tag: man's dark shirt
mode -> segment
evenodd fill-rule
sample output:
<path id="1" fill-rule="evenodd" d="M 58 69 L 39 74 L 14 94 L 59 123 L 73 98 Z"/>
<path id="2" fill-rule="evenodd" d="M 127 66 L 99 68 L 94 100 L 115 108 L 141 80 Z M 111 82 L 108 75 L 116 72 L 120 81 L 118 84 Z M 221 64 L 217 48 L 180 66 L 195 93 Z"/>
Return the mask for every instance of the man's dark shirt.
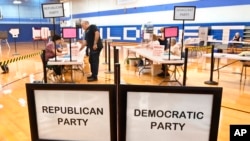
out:
<path id="1" fill-rule="evenodd" d="M 89 51 L 93 51 L 93 47 L 95 38 L 95 32 L 98 31 L 99 33 L 97 26 L 95 25 L 91 25 L 86 29 L 85 34 L 85 39 L 87 43 L 87 48 L 91 50 Z M 96 50 L 100 51 L 103 47 L 103 45 L 100 36 L 97 43 L 97 47 L 98 49 Z"/>

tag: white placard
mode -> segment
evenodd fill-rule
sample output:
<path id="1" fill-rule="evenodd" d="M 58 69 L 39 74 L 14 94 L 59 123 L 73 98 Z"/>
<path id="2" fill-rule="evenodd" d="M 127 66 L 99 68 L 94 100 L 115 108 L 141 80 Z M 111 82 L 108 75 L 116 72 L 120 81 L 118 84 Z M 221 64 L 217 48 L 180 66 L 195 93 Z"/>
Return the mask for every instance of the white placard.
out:
<path id="1" fill-rule="evenodd" d="M 172 94 L 161 93 L 151 92 L 127 92 L 127 105 L 126 128 L 126 141 L 154 141 L 167 141 L 165 140 L 174 141 L 208 141 L 209 139 L 212 115 L 213 95 L 207 94 L 180 94 L 176 93 Z"/>
<path id="2" fill-rule="evenodd" d="M 153 56 L 162 56 L 164 53 L 164 45 L 153 45 Z"/>
<path id="3" fill-rule="evenodd" d="M 17 38 L 19 34 L 19 28 L 11 28 L 9 31 L 9 32 L 12 36 L 13 38 Z"/>
<path id="4" fill-rule="evenodd" d="M 45 3 L 47 4 L 42 4 L 43 17 L 46 18 L 51 18 L 60 17 L 64 17 L 64 10 L 63 3 Z"/>
<path id="5" fill-rule="evenodd" d="M 148 33 L 144 33 L 143 39 L 148 40 L 152 39 L 151 38 L 150 35 L 152 34 Z"/>
<path id="6" fill-rule="evenodd" d="M 137 1 L 135 0 L 117 0 L 117 3 L 118 5 L 123 4 L 131 3 Z"/>
<path id="7" fill-rule="evenodd" d="M 109 92 L 103 91 L 74 91 L 52 90 L 35 90 L 35 96 L 36 110 L 38 133 L 39 139 L 60 140 L 77 140 L 100 141 L 110 141 L 111 137 L 110 128 L 110 121 L 109 98 Z"/>
<path id="8" fill-rule="evenodd" d="M 230 28 L 228 27 L 224 27 L 223 29 L 222 42 L 224 44 L 228 44 L 229 39 L 230 41 L 229 35 L 230 37 Z"/>
<path id="9" fill-rule="evenodd" d="M 195 18 L 195 13 L 196 7 L 194 6 L 175 6 L 174 9 L 174 20 L 194 20 Z"/>

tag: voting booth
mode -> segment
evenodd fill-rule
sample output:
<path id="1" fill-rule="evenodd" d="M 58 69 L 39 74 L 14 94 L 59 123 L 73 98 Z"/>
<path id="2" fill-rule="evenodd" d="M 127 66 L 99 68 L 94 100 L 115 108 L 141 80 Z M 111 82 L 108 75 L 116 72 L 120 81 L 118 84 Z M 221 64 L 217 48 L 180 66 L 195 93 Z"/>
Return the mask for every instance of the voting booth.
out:
<path id="1" fill-rule="evenodd" d="M 115 89 L 114 85 L 91 85 L 61 84 L 26 84 L 28 107 L 29 113 L 30 125 L 31 137 L 32 141 L 52 141 L 56 140 L 61 141 L 74 141 L 78 140 L 99 141 L 116 141 L 117 130 L 116 117 L 116 110 L 115 106 L 116 102 Z"/>
<path id="2" fill-rule="evenodd" d="M 220 110 L 222 92 L 222 88 L 188 87 L 169 87 L 149 86 L 123 85 L 120 86 L 119 101 L 119 116 L 119 141 L 167 141 L 165 140 L 174 141 L 213 141 L 217 140 Z"/>

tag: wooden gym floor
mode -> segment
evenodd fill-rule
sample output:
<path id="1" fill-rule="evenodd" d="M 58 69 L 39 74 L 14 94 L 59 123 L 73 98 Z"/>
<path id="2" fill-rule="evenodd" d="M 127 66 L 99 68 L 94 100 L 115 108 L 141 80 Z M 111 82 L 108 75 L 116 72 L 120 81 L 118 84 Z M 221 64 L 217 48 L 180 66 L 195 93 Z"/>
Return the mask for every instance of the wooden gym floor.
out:
<path id="1" fill-rule="evenodd" d="M 220 72 L 220 79 L 217 79 L 218 74 L 214 72 L 213 80 L 219 83 L 218 85 L 207 85 L 203 82 L 210 80 L 210 60 L 199 57 L 191 57 L 188 62 L 188 69 L 186 86 L 196 86 L 219 87 L 223 87 L 223 95 L 221 109 L 220 123 L 219 128 L 218 141 L 229 141 L 229 125 L 234 124 L 250 124 L 250 71 L 248 70 L 247 78 L 240 83 L 240 79 L 241 63 L 239 62 L 224 68 Z M 0 89 L 0 141 L 30 141 L 30 134 L 28 114 L 26 99 L 26 94 L 25 83 L 30 83 L 30 76 L 34 76 L 34 80 L 42 80 L 42 63 L 39 55 L 22 60 L 17 61 L 9 64 L 10 73 L 6 74 L 0 74 L 0 80 L 1 84 Z M 131 65 L 127 65 L 123 59 L 122 50 L 120 50 L 121 79 L 121 83 L 134 84 L 153 85 L 157 85 L 163 80 L 157 76 L 153 77 L 147 73 L 139 75 L 135 67 Z M 2 45 L 0 57 L 1 61 L 12 57 L 39 52 L 44 46 L 44 42 L 39 42 L 38 47 L 33 47 L 33 43 L 20 43 L 18 42 L 16 46 L 12 43 L 10 43 L 11 49 L 8 51 L 8 47 L 3 44 Z M 113 84 L 114 80 L 113 73 L 109 74 L 104 72 L 109 72 L 107 63 L 105 65 L 104 53 L 102 53 L 100 63 L 98 82 L 92 82 L 90 83 L 107 84 Z M 85 74 L 84 76 L 79 73 L 75 73 L 76 83 L 88 83 L 86 78 L 88 74 L 88 64 L 84 68 Z M 179 85 L 175 83 L 165 83 L 162 85 Z M 222 63 L 227 63 L 233 60 L 222 60 Z M 111 71 L 113 71 L 113 65 L 111 62 Z M 66 73 L 65 80 L 69 79 Z M 182 75 L 178 80 L 182 81 Z"/>

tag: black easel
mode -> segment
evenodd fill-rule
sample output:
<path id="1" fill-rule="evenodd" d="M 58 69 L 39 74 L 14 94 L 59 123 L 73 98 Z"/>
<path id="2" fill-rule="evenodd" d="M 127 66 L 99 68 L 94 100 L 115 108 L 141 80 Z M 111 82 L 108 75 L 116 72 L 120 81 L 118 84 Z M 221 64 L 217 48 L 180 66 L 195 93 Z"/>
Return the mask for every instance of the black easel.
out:
<path id="1" fill-rule="evenodd" d="M 184 43 L 184 30 L 185 30 L 184 26 L 185 20 L 193 21 L 195 20 L 196 6 L 174 6 L 174 20 L 182 20 L 182 32 L 181 47 L 181 52 L 183 51 Z M 183 55 L 181 55 L 181 60 L 183 57 Z"/>

